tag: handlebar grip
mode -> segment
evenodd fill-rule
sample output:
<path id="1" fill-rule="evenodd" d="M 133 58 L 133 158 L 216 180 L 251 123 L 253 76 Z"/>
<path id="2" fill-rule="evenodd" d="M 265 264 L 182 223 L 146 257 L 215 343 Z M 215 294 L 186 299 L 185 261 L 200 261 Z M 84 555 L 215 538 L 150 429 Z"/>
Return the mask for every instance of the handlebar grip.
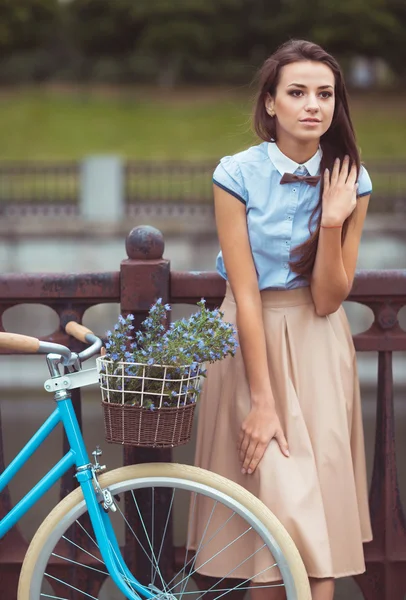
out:
<path id="1" fill-rule="evenodd" d="M 0 348 L 13 351 L 31 353 L 37 353 L 39 349 L 40 345 L 40 341 L 36 338 L 29 336 L 19 334 L 4 332 L 0 332 Z"/>
<path id="2" fill-rule="evenodd" d="M 88 343 L 88 340 L 85 339 L 88 334 L 95 335 L 92 331 L 86 327 L 74 321 L 69 321 L 65 327 L 65 331 L 70 335 L 81 342 Z"/>

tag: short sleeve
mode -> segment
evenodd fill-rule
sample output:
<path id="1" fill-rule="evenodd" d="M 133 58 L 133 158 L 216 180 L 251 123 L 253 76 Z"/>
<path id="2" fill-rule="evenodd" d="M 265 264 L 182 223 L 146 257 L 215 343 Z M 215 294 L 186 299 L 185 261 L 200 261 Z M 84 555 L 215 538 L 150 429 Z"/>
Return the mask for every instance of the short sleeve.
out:
<path id="1" fill-rule="evenodd" d="M 361 165 L 360 172 L 358 180 L 358 184 L 357 197 L 361 197 L 370 194 L 372 191 L 372 182 L 367 170 L 363 165 Z"/>
<path id="2" fill-rule="evenodd" d="M 215 170 L 213 176 L 213 183 L 229 193 L 241 202 L 245 204 L 247 203 L 247 193 L 244 184 L 240 168 L 236 160 L 232 156 L 228 156 L 221 159 L 219 164 Z"/>

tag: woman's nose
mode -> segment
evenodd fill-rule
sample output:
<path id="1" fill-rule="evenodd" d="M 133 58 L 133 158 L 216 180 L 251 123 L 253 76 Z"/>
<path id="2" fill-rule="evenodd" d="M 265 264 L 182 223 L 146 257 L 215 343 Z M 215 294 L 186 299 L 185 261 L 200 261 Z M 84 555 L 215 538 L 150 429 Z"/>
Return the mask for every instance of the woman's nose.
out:
<path id="1" fill-rule="evenodd" d="M 308 99 L 308 104 L 307 102 L 306 110 L 311 111 L 318 111 L 319 109 L 319 104 L 316 97 L 314 96 L 315 97 L 310 96 Z"/>

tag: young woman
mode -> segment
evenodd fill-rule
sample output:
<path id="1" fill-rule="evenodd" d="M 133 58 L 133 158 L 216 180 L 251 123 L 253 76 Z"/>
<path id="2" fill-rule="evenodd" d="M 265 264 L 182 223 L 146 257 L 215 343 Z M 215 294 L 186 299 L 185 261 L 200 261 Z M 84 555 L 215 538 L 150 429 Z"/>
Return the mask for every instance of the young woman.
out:
<path id="1" fill-rule="evenodd" d="M 284 524 L 300 551 L 308 573 L 314 600 L 333 600 L 334 579 L 364 572 L 363 542 L 371 540 L 361 407 L 354 346 L 342 303 L 352 288 L 360 239 L 372 187 L 366 168 L 361 166 L 341 70 L 335 59 L 320 47 L 307 41 L 290 41 L 277 50 L 262 66 L 254 117 L 255 129 L 263 143 L 221 160 L 214 174 L 215 215 L 221 249 L 216 269 L 228 282 L 222 309 L 226 320 L 237 324 L 240 349 L 235 357 L 210 366 L 200 406 L 195 464 L 233 479 L 260 498 Z M 274 600 L 285 597 L 280 591 L 252 587 L 253 600 Z M 205 526 L 204 518 L 190 526 L 199 535 Z M 207 564 L 205 574 L 220 575 Z M 254 576 L 241 570 L 240 577 Z"/>

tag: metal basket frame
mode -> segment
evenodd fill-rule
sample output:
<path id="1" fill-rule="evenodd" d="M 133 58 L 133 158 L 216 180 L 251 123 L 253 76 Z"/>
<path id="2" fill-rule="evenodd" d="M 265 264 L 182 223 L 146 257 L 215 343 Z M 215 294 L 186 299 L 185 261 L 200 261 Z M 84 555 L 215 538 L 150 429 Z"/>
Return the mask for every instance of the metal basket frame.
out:
<path id="1" fill-rule="evenodd" d="M 106 438 L 108 442 L 131 446 L 164 448 L 178 446 L 186 443 L 190 440 L 193 422 L 194 410 L 201 386 L 202 364 L 193 369 L 191 365 L 149 365 L 145 363 L 116 362 L 101 356 L 97 361 L 103 408 Z M 166 383 L 173 389 L 178 389 L 176 403 L 172 399 L 170 407 L 166 399 L 170 400 L 170 396 L 167 392 Z M 147 376 L 151 371 L 155 372 L 158 368 L 160 377 Z M 136 374 L 128 374 L 128 369 L 132 369 Z M 152 397 L 154 405 L 150 407 Z M 179 376 L 173 378 L 171 373 Z"/>

